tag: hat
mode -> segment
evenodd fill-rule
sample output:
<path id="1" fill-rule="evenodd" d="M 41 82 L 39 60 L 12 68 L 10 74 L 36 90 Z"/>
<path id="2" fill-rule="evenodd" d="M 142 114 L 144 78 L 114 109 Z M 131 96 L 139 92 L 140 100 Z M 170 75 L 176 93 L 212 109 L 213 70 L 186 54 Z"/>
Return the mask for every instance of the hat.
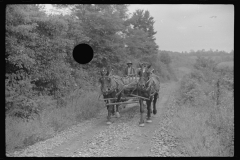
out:
<path id="1" fill-rule="evenodd" d="M 140 64 L 145 65 L 143 64 L 148 65 L 150 64 L 147 62 L 143 62 Z"/>
<path id="2" fill-rule="evenodd" d="M 126 63 L 128 64 L 132 64 L 132 62 L 130 60 Z"/>

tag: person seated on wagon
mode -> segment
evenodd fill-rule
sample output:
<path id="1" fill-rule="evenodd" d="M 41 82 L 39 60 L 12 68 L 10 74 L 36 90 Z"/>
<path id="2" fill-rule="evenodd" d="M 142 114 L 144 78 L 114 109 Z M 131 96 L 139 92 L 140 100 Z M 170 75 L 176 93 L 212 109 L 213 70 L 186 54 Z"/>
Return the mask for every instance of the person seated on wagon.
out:
<path id="1" fill-rule="evenodd" d="M 132 66 L 132 62 L 130 61 L 129 61 L 127 62 L 127 66 L 124 71 L 124 76 L 131 76 L 129 77 L 135 76 L 135 70 Z"/>

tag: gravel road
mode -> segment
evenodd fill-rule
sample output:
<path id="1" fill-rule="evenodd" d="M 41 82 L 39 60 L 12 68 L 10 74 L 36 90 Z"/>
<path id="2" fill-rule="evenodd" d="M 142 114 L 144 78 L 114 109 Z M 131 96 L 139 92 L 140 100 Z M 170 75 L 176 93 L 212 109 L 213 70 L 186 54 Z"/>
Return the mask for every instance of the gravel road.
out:
<path id="1" fill-rule="evenodd" d="M 157 103 L 157 107 L 158 113 L 152 117 L 152 123 L 145 124 L 145 127 L 139 127 L 138 125 L 140 117 L 139 108 L 138 104 L 131 104 L 126 106 L 126 108 L 120 111 L 121 118 L 113 118 L 113 122 L 110 126 L 106 124 L 107 110 L 103 109 L 96 118 L 91 119 L 74 126 L 60 133 L 54 137 L 45 141 L 37 143 L 21 151 L 14 152 L 13 154 L 6 156 L 15 157 L 133 157 L 138 157 L 149 156 L 153 157 L 158 156 L 162 157 L 163 156 L 171 157 L 188 156 L 186 151 L 181 148 L 177 138 L 174 135 L 170 128 L 168 127 L 171 122 L 171 116 L 173 116 L 175 111 L 173 94 L 176 89 L 177 84 L 178 83 L 174 82 L 161 84 L 159 99 Z"/>

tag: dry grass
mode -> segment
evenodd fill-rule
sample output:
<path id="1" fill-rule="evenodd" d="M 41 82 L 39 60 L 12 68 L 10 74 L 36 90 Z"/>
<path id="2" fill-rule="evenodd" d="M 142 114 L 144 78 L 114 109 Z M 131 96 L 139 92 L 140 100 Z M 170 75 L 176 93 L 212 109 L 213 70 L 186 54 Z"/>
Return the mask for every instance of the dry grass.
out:
<path id="1" fill-rule="evenodd" d="M 180 68 L 178 76 L 182 73 L 187 73 L 185 68 L 191 69 L 192 73 L 188 75 L 188 79 L 185 75 L 182 80 L 178 91 L 175 96 L 176 98 L 176 106 L 177 111 L 172 120 L 171 127 L 181 143 L 179 149 L 186 148 L 182 150 L 187 150 L 190 156 L 234 156 L 234 101 L 233 90 L 222 86 L 219 105 L 216 105 L 216 91 L 212 82 L 216 76 L 213 71 L 209 70 L 196 72 L 192 69 L 193 64 L 192 60 L 196 61 L 195 58 L 190 56 L 181 57 L 173 56 L 174 68 Z M 233 67 L 233 61 L 229 62 L 222 62 L 216 67 Z M 200 94 L 193 94 L 198 93 Z"/>
<path id="2" fill-rule="evenodd" d="M 80 95 L 76 93 L 69 97 L 67 101 L 67 105 L 64 107 L 58 108 L 54 105 L 46 107 L 45 105 L 41 107 L 44 108 L 41 113 L 37 116 L 33 120 L 25 121 L 23 119 L 11 117 L 6 116 L 6 126 L 5 130 L 6 138 L 6 150 L 9 152 L 14 151 L 12 150 L 23 148 L 29 145 L 31 145 L 39 141 L 47 139 L 52 136 L 53 136 L 58 132 L 63 130 L 81 121 L 95 116 L 104 105 L 98 100 L 98 93 L 90 91 Z"/>
<path id="3" fill-rule="evenodd" d="M 182 106 L 184 107 L 179 111 L 177 115 L 173 120 L 174 128 L 176 128 L 176 132 L 175 133 L 176 135 L 179 139 L 181 143 L 186 149 L 187 150 L 189 155 L 192 156 L 213 156 L 215 155 L 214 151 L 208 152 L 210 151 L 206 145 L 206 141 L 205 143 L 206 136 L 214 134 L 213 130 L 209 129 L 209 127 L 207 127 L 205 123 L 208 118 L 209 114 L 202 112 L 197 112 L 196 108 L 190 108 Z"/>
<path id="4" fill-rule="evenodd" d="M 178 112 L 176 117 L 174 117 L 172 125 L 175 129 L 175 133 L 182 145 L 188 152 L 189 156 L 233 156 L 233 133 L 231 125 L 225 125 L 229 123 L 224 119 L 228 118 L 216 112 L 217 111 L 207 107 L 199 108 L 195 108 L 184 106 L 182 106 L 182 109 Z M 222 124 L 217 120 L 222 119 Z M 213 117 L 214 114 L 214 119 Z"/>
<path id="5" fill-rule="evenodd" d="M 178 106 L 178 111 L 172 120 L 172 128 L 174 128 L 175 134 L 178 138 L 181 144 L 181 148 L 185 148 L 190 156 L 226 156 L 226 157 L 234 155 L 234 103 L 233 105 L 234 100 L 232 92 L 227 91 L 221 94 L 223 94 L 221 98 L 220 105 L 216 106 L 216 105 L 209 97 L 205 97 L 204 102 L 203 100 L 195 106 L 193 106 L 189 103 L 183 104 L 185 105 Z"/>

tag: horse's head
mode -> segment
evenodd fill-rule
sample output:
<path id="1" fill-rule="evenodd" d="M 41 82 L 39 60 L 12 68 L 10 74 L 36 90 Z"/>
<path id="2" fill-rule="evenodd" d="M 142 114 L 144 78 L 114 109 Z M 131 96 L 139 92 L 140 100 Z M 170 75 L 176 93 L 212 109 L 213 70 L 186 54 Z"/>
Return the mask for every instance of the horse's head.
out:
<path id="1" fill-rule="evenodd" d="M 104 95 L 106 95 L 110 89 L 111 85 L 111 80 L 109 76 L 109 70 L 108 72 L 107 68 L 103 68 L 100 72 L 101 76 L 99 80 L 99 81 L 101 85 L 101 90 Z"/>
<path id="2" fill-rule="evenodd" d="M 108 72 L 107 68 L 103 68 L 100 72 L 101 76 L 108 76 L 109 74 L 109 70 Z"/>
<path id="3" fill-rule="evenodd" d="M 140 69 L 138 75 L 139 73 L 139 80 L 138 85 L 141 89 L 145 89 L 146 88 L 148 81 L 149 83 L 150 73 L 149 69 L 151 66 L 150 64 L 142 63 L 144 64 L 140 64 Z"/>
<path id="4" fill-rule="evenodd" d="M 108 94 L 111 89 L 111 78 L 108 76 L 104 76 L 106 75 L 102 76 L 99 80 L 99 81 L 101 85 L 101 90 L 103 94 L 104 95 Z"/>

